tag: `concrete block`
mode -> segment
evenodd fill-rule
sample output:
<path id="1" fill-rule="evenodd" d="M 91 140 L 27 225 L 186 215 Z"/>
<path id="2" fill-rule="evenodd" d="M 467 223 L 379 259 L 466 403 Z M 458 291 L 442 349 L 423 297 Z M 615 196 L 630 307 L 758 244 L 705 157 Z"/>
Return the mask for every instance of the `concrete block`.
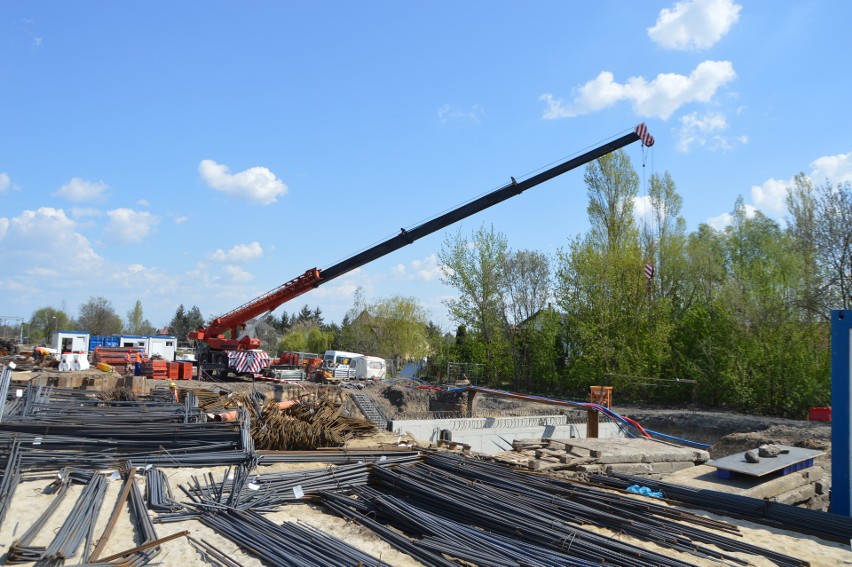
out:
<path id="1" fill-rule="evenodd" d="M 820 481 L 814 483 L 815 491 L 816 495 L 822 495 L 827 494 L 827 492 L 826 487 L 824 483 Z"/>
<path id="2" fill-rule="evenodd" d="M 809 484 L 778 495 L 771 499 L 779 503 L 788 504 L 795 504 L 803 502 L 810 499 L 816 494 L 814 484 Z"/>
<path id="3" fill-rule="evenodd" d="M 536 471 L 547 470 L 557 468 L 562 468 L 566 466 L 558 461 L 553 461 L 545 459 L 533 459 L 528 462 L 528 468 L 531 470 L 538 470 Z"/>
<path id="4" fill-rule="evenodd" d="M 599 474 L 603 473 L 601 465 L 591 464 L 586 465 L 580 465 L 576 467 L 576 470 L 590 474 Z"/>
<path id="5" fill-rule="evenodd" d="M 812 483 L 807 475 L 799 472 L 789 474 L 769 480 L 742 492 L 742 495 L 762 499 L 771 499 L 787 492 L 793 491 L 806 485 Z"/>
<path id="6" fill-rule="evenodd" d="M 696 465 L 691 461 L 675 461 L 671 462 L 664 462 L 648 463 L 651 467 L 653 472 L 656 474 L 668 474 L 693 467 Z"/>
<path id="7" fill-rule="evenodd" d="M 613 472 L 625 474 L 633 474 L 631 475 L 640 474 L 640 475 L 647 474 L 652 474 L 654 471 L 651 465 L 646 463 L 622 463 L 620 464 L 614 464 L 606 465 L 605 469 L 607 473 L 613 473 Z"/>

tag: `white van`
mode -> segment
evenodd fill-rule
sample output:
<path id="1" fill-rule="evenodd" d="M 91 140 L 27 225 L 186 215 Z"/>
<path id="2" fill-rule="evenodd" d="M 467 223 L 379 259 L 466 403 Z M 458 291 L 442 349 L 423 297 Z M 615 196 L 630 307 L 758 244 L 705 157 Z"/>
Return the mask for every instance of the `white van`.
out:
<path id="1" fill-rule="evenodd" d="M 354 359 L 355 377 L 358 380 L 374 380 L 379 381 L 384 379 L 386 375 L 386 363 L 384 359 L 372 356 L 362 356 Z"/>
<path id="2" fill-rule="evenodd" d="M 363 354 L 343 351 L 330 350 L 325 352 L 323 359 L 323 370 L 331 375 L 332 379 L 336 381 L 343 380 L 350 380 L 355 378 L 355 374 L 354 359 L 365 356 Z"/>

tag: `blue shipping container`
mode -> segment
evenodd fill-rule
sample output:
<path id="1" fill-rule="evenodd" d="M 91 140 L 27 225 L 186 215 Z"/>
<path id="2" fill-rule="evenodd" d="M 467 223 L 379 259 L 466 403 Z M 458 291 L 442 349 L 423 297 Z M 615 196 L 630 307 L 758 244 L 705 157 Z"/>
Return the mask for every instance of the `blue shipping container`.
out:
<path id="1" fill-rule="evenodd" d="M 89 344 L 89 350 L 93 352 L 96 347 L 119 347 L 119 336 L 91 336 Z"/>

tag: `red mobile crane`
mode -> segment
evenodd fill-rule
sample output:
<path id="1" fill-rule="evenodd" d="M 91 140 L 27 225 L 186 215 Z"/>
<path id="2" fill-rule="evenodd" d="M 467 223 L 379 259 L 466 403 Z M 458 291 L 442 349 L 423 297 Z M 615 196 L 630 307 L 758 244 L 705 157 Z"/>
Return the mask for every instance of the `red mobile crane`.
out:
<path id="1" fill-rule="evenodd" d="M 282 285 L 215 319 L 206 326 L 190 333 L 189 337 L 197 341 L 197 361 L 207 370 L 227 374 L 229 367 L 228 352 L 257 349 L 260 345 L 259 339 L 247 336 L 239 336 L 239 330 L 249 322 L 312 289 L 426 236 L 553 178 L 637 141 L 649 147 L 655 142 L 644 124 L 639 124 L 633 131 L 546 170 L 522 181 L 512 179 L 511 183 L 409 230 L 400 229 L 400 233 L 343 261 L 323 270 L 313 268 Z"/>

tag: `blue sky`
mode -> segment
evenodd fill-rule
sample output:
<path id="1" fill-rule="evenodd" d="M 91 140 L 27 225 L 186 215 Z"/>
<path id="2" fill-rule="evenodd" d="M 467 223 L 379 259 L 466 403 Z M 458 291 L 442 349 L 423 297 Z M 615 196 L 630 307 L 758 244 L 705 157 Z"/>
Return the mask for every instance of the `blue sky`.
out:
<path id="1" fill-rule="evenodd" d="M 738 195 L 748 204 L 783 223 L 783 191 L 794 175 L 803 171 L 819 183 L 852 181 L 849 50 L 843 45 L 852 16 L 852 2 L 736 2 L 729 0 L 679 2 L 99 2 L 1 2 L 0 19 L 0 315 L 26 317 L 42 306 L 62 307 L 73 316 L 90 296 L 106 296 L 123 317 L 138 298 L 153 325 L 166 325 L 178 305 L 197 305 L 205 316 L 224 313 L 314 267 L 323 268 L 456 205 L 646 122 L 657 141 L 642 167 L 642 147 L 635 143 L 626 149 L 641 176 L 670 171 L 682 196 L 689 231 L 704 221 L 721 228 Z M 359 286 L 369 302 L 397 294 L 416 297 L 444 329 L 452 328 L 442 301 L 455 292 L 441 284 L 437 255 L 449 231 L 469 234 L 484 224 L 506 234 L 512 249 L 535 249 L 551 254 L 588 228 L 582 168 L 566 174 L 318 288 L 280 309 L 320 306 L 327 320 L 340 322 Z"/>

